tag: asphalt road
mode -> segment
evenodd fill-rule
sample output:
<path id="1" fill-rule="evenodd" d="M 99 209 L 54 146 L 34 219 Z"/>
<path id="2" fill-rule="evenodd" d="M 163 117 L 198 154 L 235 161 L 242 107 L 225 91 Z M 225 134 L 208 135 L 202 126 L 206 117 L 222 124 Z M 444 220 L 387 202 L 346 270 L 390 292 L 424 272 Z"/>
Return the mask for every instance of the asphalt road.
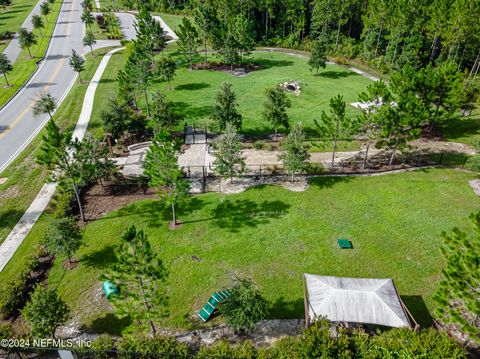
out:
<path id="1" fill-rule="evenodd" d="M 47 115 L 34 118 L 32 108 L 41 91 L 48 91 L 58 100 L 66 96 L 77 75 L 71 70 L 68 59 L 73 48 L 81 54 L 84 48 L 82 43 L 83 33 L 83 25 L 81 21 L 81 0 L 66 0 L 63 4 L 61 10 L 46 57 L 35 74 L 23 90 L 0 111 L 0 172 L 7 167 L 41 129 L 48 119 Z"/>

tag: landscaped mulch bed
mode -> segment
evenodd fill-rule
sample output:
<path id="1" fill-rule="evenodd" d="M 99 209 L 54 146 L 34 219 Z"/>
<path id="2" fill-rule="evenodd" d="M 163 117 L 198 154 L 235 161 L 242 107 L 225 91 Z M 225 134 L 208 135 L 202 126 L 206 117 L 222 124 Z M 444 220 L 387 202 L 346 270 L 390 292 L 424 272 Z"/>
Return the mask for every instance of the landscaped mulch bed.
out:
<path id="1" fill-rule="evenodd" d="M 104 186 L 97 184 L 91 187 L 84 193 L 82 202 L 85 215 L 87 221 L 92 221 L 97 219 L 112 211 L 117 210 L 131 203 L 148 198 L 157 198 L 156 192 L 152 189 L 140 186 L 137 184 L 105 184 Z"/>

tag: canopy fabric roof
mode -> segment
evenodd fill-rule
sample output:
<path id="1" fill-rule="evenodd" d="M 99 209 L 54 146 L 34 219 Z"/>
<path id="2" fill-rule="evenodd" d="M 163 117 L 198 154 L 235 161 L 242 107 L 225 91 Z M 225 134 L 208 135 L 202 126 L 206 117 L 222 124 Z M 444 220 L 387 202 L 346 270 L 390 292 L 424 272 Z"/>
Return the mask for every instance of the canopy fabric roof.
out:
<path id="1" fill-rule="evenodd" d="M 325 316 L 328 320 L 336 322 L 364 323 L 396 327 L 411 327 L 410 323 L 392 279 L 356 278 L 325 276 L 305 274 L 305 278 L 308 294 L 308 313 L 310 321 L 314 321 L 318 316 Z"/>

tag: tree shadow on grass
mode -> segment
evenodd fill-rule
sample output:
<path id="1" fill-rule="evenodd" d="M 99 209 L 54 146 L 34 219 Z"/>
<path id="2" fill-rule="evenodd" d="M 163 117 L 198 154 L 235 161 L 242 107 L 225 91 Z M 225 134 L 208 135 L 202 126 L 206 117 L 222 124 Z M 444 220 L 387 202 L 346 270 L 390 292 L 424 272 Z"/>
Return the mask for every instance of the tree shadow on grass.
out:
<path id="1" fill-rule="evenodd" d="M 269 316 L 272 318 L 302 318 L 304 315 L 304 302 L 303 298 L 299 298 L 292 301 L 285 301 L 284 297 L 280 297 L 270 305 L 269 310 Z"/>
<path id="2" fill-rule="evenodd" d="M 256 59 L 253 61 L 261 65 L 261 67 L 259 70 L 267 69 L 275 67 L 283 67 L 292 66 L 294 65 L 294 61 L 286 60 L 263 59 Z"/>
<path id="3" fill-rule="evenodd" d="M 212 106 L 208 105 L 204 106 L 194 107 L 189 104 L 185 102 L 179 101 L 171 102 L 172 110 L 177 113 L 184 115 L 189 121 L 211 115 L 212 110 Z"/>
<path id="4" fill-rule="evenodd" d="M 480 117 L 473 115 L 465 117 L 456 117 L 445 122 L 441 129 L 442 134 L 448 139 L 453 140 L 467 136 L 472 136 L 480 134 Z"/>
<path id="5" fill-rule="evenodd" d="M 345 78 L 352 76 L 359 76 L 359 75 L 351 71 L 330 71 L 332 70 L 328 71 L 319 72 L 316 76 L 332 79 L 336 79 Z"/>
<path id="6" fill-rule="evenodd" d="M 81 327 L 81 330 L 84 331 L 99 334 L 121 335 L 123 330 L 132 324 L 132 320 L 129 316 L 122 318 L 118 318 L 114 313 L 109 313 L 101 317 L 93 320 L 90 325 Z"/>
<path id="7" fill-rule="evenodd" d="M 427 327 L 433 325 L 433 319 L 421 295 L 402 295 L 401 298 L 407 308 L 410 312 L 413 317 L 418 323 L 422 327 Z"/>
<path id="8" fill-rule="evenodd" d="M 186 90 L 191 91 L 203 89 L 210 87 L 211 87 L 211 85 L 207 83 L 203 82 L 199 83 L 191 83 L 175 86 L 175 90 Z"/>
<path id="9" fill-rule="evenodd" d="M 318 177 L 311 178 L 309 182 L 310 186 L 321 188 L 330 188 L 337 184 L 338 183 L 343 183 L 351 181 L 351 177 L 343 176 L 316 176 Z"/>
<path id="10" fill-rule="evenodd" d="M 5 228 L 13 228 L 18 221 L 20 220 L 24 213 L 24 211 L 13 209 L 11 209 L 0 213 L 0 229 Z"/>
<path id="11" fill-rule="evenodd" d="M 263 201 L 262 203 L 258 203 L 251 200 L 231 200 L 227 199 L 216 206 L 211 212 L 214 224 L 220 228 L 229 230 L 230 232 L 237 233 L 243 228 L 248 227 L 254 228 L 260 225 L 269 223 L 271 219 L 279 218 L 283 216 L 290 206 L 282 201 Z"/>
<path id="12" fill-rule="evenodd" d="M 146 201 L 130 206 L 125 207 L 117 211 L 116 215 L 112 217 L 106 217 L 98 219 L 99 220 L 111 218 L 117 218 L 142 215 L 142 219 L 146 219 L 148 227 L 159 227 L 165 222 L 172 220 L 172 214 L 171 207 L 166 205 L 162 200 L 151 201 Z M 182 216 L 186 215 L 201 208 L 205 205 L 205 201 L 197 197 L 192 197 L 181 205 L 176 207 L 177 220 L 182 221 Z"/>
<path id="13" fill-rule="evenodd" d="M 81 257 L 80 262 L 87 267 L 99 268 L 100 269 L 108 267 L 117 261 L 114 251 L 114 245 L 109 245 L 97 251 L 88 254 Z"/>

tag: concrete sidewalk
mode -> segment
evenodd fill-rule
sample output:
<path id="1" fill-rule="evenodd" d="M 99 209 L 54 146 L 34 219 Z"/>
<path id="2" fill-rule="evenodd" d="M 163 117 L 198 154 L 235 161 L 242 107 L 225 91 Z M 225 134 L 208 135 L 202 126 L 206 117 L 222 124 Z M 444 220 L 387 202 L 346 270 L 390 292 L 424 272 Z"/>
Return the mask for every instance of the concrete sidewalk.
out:
<path id="1" fill-rule="evenodd" d="M 54 193 L 58 183 L 46 183 L 28 209 L 17 224 L 13 229 L 5 240 L 0 246 L 0 273 L 13 256 L 38 219 L 45 209 Z M 87 89 L 84 99 L 81 113 L 72 137 L 82 140 L 86 132 L 93 108 L 95 93 L 98 85 L 110 59 L 114 53 L 124 49 L 125 48 L 118 48 L 111 51 L 105 55 L 97 69 Z"/>

